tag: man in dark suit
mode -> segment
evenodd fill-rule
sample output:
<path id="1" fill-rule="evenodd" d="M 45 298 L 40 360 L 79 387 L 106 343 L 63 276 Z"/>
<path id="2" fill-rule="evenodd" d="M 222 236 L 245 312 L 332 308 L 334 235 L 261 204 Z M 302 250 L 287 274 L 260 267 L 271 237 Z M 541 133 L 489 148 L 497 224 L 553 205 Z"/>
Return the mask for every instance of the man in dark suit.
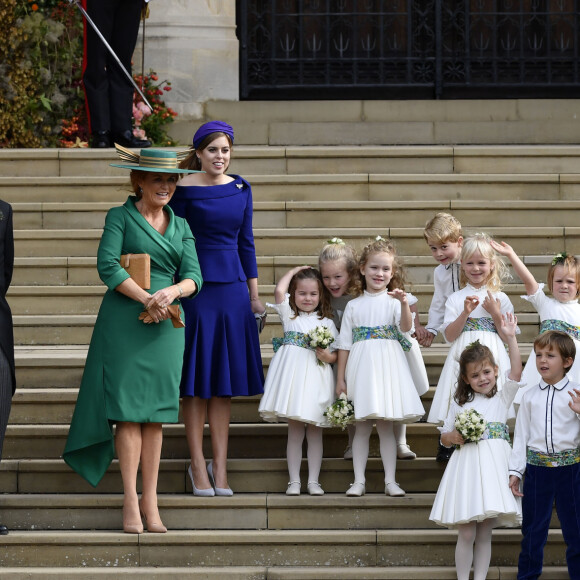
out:
<path id="1" fill-rule="evenodd" d="M 13 271 L 14 255 L 12 208 L 8 203 L 0 200 L 0 459 L 2 454 L 3 443 L 11 407 L 11 402 L 15 387 L 14 342 L 12 316 L 10 308 L 6 300 L 6 293 L 10 285 Z M 0 535 L 8 535 L 8 530 L 5 525 L 0 525 Z"/>
<path id="2" fill-rule="evenodd" d="M 145 148 L 151 145 L 151 141 L 139 139 L 132 134 L 132 110 L 134 87 L 91 26 L 85 22 L 85 58 L 83 79 L 92 137 L 91 146 L 97 148 L 111 147 L 114 143 L 133 148 Z M 143 0 L 82 0 L 89 16 L 113 50 L 127 71 L 131 73 L 131 62 L 138 35 Z"/>

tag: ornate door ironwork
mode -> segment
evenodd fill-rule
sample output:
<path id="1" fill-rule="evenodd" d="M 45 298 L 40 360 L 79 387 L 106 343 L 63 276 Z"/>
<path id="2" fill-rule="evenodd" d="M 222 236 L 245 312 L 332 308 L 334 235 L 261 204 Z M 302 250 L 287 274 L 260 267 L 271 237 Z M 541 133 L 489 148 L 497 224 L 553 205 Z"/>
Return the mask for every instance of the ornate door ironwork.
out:
<path id="1" fill-rule="evenodd" d="M 412 98 L 417 99 L 452 98 L 578 97 L 580 93 L 580 66 L 579 61 L 580 27 L 579 0 L 238 0 L 238 28 L 240 39 L 241 99 L 380 99 Z"/>

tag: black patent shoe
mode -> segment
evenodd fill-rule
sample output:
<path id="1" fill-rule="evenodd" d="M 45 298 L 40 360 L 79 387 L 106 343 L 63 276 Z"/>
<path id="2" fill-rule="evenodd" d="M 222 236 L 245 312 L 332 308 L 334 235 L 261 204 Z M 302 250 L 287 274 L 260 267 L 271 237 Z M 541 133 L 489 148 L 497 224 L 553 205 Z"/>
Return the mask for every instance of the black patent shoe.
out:
<path id="1" fill-rule="evenodd" d="M 114 133 L 112 136 L 112 141 L 124 147 L 135 148 L 139 148 L 141 149 L 150 147 L 152 145 L 151 141 L 147 140 L 140 139 L 134 136 L 131 130 L 127 130 L 122 133 Z"/>
<path id="2" fill-rule="evenodd" d="M 436 457 L 436 461 L 439 462 L 448 462 L 454 450 L 454 448 L 452 447 L 448 448 L 439 443 L 438 450 Z"/>
<path id="3" fill-rule="evenodd" d="M 0 535 L 8 535 L 9 533 L 9 531 L 7 527 L 3 525 L 0 525 Z"/>
<path id="4" fill-rule="evenodd" d="M 92 133 L 91 138 L 91 148 L 107 148 L 111 147 L 111 143 L 109 133 L 108 131 L 100 131 Z"/>

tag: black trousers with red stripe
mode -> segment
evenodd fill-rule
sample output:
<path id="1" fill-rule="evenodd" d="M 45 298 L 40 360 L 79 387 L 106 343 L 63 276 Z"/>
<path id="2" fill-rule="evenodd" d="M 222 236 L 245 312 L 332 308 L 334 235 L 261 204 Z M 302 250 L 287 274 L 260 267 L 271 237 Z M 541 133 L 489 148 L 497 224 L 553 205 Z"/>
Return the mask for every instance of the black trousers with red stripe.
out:
<path id="1" fill-rule="evenodd" d="M 90 122 L 91 132 L 109 131 L 116 133 L 122 133 L 132 128 L 132 106 L 134 89 L 130 82 L 90 25 L 85 23 L 85 67 L 83 79 Z M 142 0 L 85 0 L 87 12 L 127 70 L 131 73 L 131 62 L 138 35 L 142 5 Z"/>

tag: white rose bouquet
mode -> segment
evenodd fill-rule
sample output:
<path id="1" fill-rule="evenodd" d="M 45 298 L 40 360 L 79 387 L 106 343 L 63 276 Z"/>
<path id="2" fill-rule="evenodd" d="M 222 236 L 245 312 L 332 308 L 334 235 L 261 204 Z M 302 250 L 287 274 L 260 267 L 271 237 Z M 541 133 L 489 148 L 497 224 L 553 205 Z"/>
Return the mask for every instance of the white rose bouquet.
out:
<path id="1" fill-rule="evenodd" d="M 343 430 L 354 420 L 354 407 L 351 401 L 347 399 L 346 393 L 343 393 L 325 410 L 324 415 L 328 420 L 331 425 L 339 427 Z"/>
<path id="2" fill-rule="evenodd" d="M 472 408 L 464 411 L 456 416 L 454 426 L 466 442 L 478 442 L 485 431 L 487 426 L 487 422 L 481 414 Z"/>
<path id="3" fill-rule="evenodd" d="M 325 349 L 329 347 L 335 340 L 327 326 L 317 326 L 317 327 L 308 332 L 309 340 L 309 346 L 313 348 L 319 347 Z M 324 366 L 326 363 L 322 361 L 317 358 L 317 362 L 320 366 Z"/>

